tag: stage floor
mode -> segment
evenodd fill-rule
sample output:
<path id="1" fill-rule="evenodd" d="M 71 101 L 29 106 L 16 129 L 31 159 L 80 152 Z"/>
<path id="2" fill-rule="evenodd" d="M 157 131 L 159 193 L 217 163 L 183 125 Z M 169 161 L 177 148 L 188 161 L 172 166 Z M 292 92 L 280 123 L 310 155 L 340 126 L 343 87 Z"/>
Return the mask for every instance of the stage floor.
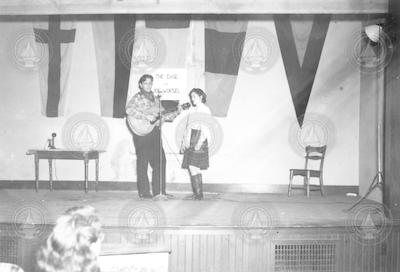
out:
<path id="1" fill-rule="evenodd" d="M 341 195 L 330 195 L 322 197 L 318 192 L 312 192 L 309 199 L 300 191 L 295 191 L 292 197 L 282 194 L 218 193 L 205 193 L 204 201 L 184 200 L 188 193 L 178 192 L 171 192 L 175 198 L 167 201 L 139 200 L 136 191 L 90 191 L 87 195 L 83 191 L 63 190 L 53 191 L 43 190 L 37 191 L 24 189 L 2 189 L 0 193 L 0 223 L 26 223 L 30 220 L 35 224 L 54 224 L 56 217 L 72 206 L 91 205 L 97 209 L 105 227 L 121 226 L 121 221 L 125 220 L 136 209 L 141 208 L 145 210 L 157 210 L 163 218 L 165 225 L 171 227 L 228 227 L 236 224 L 241 220 L 246 220 L 246 216 L 262 220 L 267 220 L 270 227 L 339 227 L 348 225 L 349 214 L 347 210 L 360 198 Z M 29 207 L 33 211 L 30 219 L 22 215 Z M 375 202 L 365 200 L 362 205 L 374 205 Z"/>

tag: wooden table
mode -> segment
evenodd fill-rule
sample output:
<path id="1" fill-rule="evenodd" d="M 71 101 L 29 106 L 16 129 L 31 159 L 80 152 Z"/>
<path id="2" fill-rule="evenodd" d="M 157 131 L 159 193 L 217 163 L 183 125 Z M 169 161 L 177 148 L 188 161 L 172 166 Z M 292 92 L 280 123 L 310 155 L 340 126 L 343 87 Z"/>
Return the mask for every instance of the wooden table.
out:
<path id="1" fill-rule="evenodd" d="M 47 159 L 49 164 L 49 176 L 50 190 L 54 189 L 53 188 L 52 168 L 53 160 L 57 159 L 72 160 L 84 160 L 84 185 L 85 193 L 89 192 L 88 191 L 88 168 L 89 160 L 95 160 L 96 170 L 96 175 L 95 186 L 96 192 L 98 187 L 99 165 L 99 153 L 104 152 L 99 150 L 88 150 L 86 151 L 82 150 L 60 149 L 42 150 L 36 149 L 32 149 L 27 151 L 26 155 L 34 155 L 35 167 L 35 188 L 38 192 L 39 182 L 39 159 Z"/>

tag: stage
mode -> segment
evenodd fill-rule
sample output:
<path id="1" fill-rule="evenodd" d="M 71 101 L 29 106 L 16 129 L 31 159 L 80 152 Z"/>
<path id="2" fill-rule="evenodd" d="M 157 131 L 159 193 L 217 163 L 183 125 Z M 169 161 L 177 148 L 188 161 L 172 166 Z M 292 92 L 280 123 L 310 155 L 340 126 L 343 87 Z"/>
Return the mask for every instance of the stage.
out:
<path id="1" fill-rule="evenodd" d="M 341 195 L 329 195 L 321 197 L 318 191 L 311 193 L 311 197 L 307 199 L 302 191 L 293 192 L 291 197 L 282 194 L 216 193 L 206 192 L 204 201 L 195 201 L 183 199 L 191 193 L 187 192 L 171 192 L 175 197 L 166 201 L 140 200 L 136 191 L 90 191 L 87 195 L 82 191 L 76 191 L 72 190 L 64 191 L 41 189 L 37 193 L 33 190 L 0 190 L 0 222 L 14 222 L 8 213 L 19 206 L 32 204 L 35 208 L 38 204 L 46 209 L 46 222 L 50 224 L 54 223 L 57 216 L 70 207 L 82 205 L 92 205 L 97 209 L 105 227 L 111 227 L 120 226 L 120 215 L 128 208 L 140 205 L 158 206 L 165 215 L 167 226 L 191 226 L 230 227 L 235 214 L 243 207 L 258 207 L 268 212 L 273 220 L 271 227 L 339 227 L 344 226 L 348 215 L 347 209 L 351 207 L 358 198 Z M 363 203 L 373 203 L 367 201 Z"/>
<path id="2" fill-rule="evenodd" d="M 8 257 L 20 264 L 27 271 L 34 271 L 34 252 L 47 236 L 58 215 L 73 206 L 90 205 L 98 210 L 106 234 L 102 253 L 137 253 L 166 251 L 170 252 L 169 271 L 347 271 L 397 271 L 400 266 L 398 257 L 400 240 L 399 225 L 384 217 L 379 204 L 367 200 L 350 212 L 346 210 L 357 201 L 359 197 L 348 197 L 344 195 L 329 195 L 321 197 L 319 192 L 312 192 L 308 200 L 302 191 L 297 191 L 290 197 L 284 194 L 216 193 L 206 192 L 204 201 L 184 200 L 189 192 L 172 192 L 174 198 L 166 201 L 140 200 L 136 191 L 91 191 L 87 194 L 80 190 L 50 190 L 4 189 L 0 191 L 0 206 L 1 244 L 9 243 L 17 248 L 13 251 L 1 245 L 1 259 Z"/>

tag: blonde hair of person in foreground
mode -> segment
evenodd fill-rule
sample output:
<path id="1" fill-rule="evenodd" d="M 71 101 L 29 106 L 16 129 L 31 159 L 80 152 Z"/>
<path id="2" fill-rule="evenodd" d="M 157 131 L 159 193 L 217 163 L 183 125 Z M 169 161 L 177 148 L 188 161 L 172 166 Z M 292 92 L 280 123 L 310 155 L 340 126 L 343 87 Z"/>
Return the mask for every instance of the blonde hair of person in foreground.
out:
<path id="1" fill-rule="evenodd" d="M 104 235 L 101 230 L 101 225 L 95 209 L 90 206 L 83 206 L 69 209 L 57 219 L 56 224 L 52 232 L 49 236 L 45 244 L 39 251 L 37 255 L 37 264 L 40 271 L 45 272 L 100 272 L 98 265 L 97 258 L 100 252 L 100 248 Z"/>

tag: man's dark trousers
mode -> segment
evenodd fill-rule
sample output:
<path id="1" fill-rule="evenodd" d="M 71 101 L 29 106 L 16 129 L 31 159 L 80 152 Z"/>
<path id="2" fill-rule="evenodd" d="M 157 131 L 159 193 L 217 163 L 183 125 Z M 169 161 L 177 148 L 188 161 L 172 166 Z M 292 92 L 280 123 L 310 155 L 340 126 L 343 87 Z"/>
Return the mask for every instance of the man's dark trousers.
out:
<path id="1" fill-rule="evenodd" d="M 166 192 L 166 160 L 165 153 L 161 145 L 160 147 L 160 131 L 159 127 L 155 127 L 150 134 L 143 136 L 139 136 L 133 133 L 133 139 L 136 151 L 137 159 L 137 185 L 140 198 L 141 197 L 150 195 L 149 179 L 147 173 L 149 163 L 153 170 L 152 173 L 152 188 L 153 196 L 160 194 L 160 168 L 162 172 L 161 177 L 161 190 L 164 195 Z M 162 152 L 161 163 L 162 167 L 160 167 L 160 151 Z"/>

